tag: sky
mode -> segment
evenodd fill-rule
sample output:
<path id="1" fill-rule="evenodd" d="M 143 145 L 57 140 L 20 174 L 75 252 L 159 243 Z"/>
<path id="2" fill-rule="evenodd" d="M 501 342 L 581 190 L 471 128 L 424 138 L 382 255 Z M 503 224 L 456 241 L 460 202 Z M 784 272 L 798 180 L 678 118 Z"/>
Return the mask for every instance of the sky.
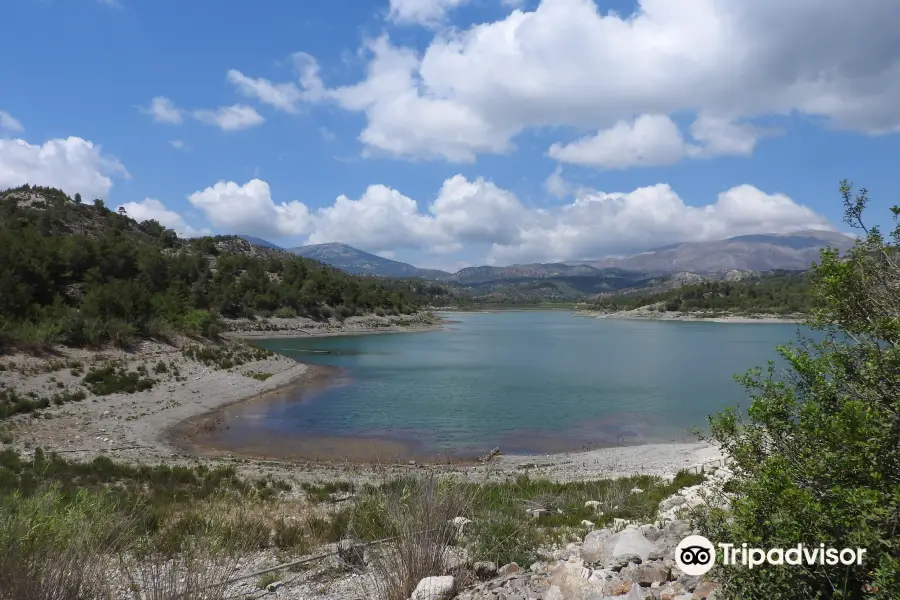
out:
<path id="1" fill-rule="evenodd" d="M 872 194 L 870 222 L 885 226 L 900 186 L 900 36 L 900 4 L 894 0 L 518 0 L 265 0 L 4 0 L 0 15 L 5 24 L 0 47 L 0 189 L 26 184 L 55 186 L 88 202 L 98 197 L 139 220 L 154 219 L 186 236 L 244 233 L 285 246 L 338 242 L 419 266 L 455 270 L 467 265 L 581 260 L 628 254 L 676 242 L 719 239 L 735 235 L 817 229 L 845 230 L 838 184 L 845 177 Z"/>

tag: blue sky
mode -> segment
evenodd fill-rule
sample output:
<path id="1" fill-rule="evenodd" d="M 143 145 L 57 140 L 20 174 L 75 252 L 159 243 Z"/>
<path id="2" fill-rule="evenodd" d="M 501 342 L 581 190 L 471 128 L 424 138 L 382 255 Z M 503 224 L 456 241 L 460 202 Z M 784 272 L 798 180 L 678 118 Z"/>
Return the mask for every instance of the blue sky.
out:
<path id="1" fill-rule="evenodd" d="M 900 6 L 886 0 L 799 2 L 786 9 L 772 0 L 645 0 L 641 3 L 580 0 L 331 0 L 327 2 L 126 0 L 9 0 L 1 10 L 6 24 L 0 46 L 0 188 L 26 183 L 51 185 L 126 207 L 137 218 L 155 218 L 185 234 L 249 232 L 287 246 L 337 241 L 424 266 L 444 267 L 599 257 L 632 252 L 681 240 L 712 239 L 745 233 L 842 227 L 837 182 L 845 176 L 873 191 L 872 219 L 882 223 L 900 185 L 894 164 L 900 152 L 900 46 L 891 24 L 900 21 Z"/>

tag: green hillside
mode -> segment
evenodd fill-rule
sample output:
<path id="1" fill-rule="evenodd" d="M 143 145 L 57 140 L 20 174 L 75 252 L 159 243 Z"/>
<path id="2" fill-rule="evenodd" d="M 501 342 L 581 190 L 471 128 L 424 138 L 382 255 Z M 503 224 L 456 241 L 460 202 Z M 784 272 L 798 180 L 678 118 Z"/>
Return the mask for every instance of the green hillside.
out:
<path id="1" fill-rule="evenodd" d="M 0 345 L 23 347 L 46 347 L 58 342 L 74 346 L 96 346 L 110 341 L 124 344 L 141 337 L 158 337 L 176 331 L 213 335 L 220 329 L 219 317 L 286 316 L 299 315 L 319 319 L 367 314 L 399 314 L 415 312 L 443 293 L 441 286 L 416 281 L 394 281 L 349 275 L 334 268 L 280 250 L 261 248 L 235 236 L 182 239 L 155 221 L 139 222 L 106 208 L 100 199 L 88 206 L 56 189 L 25 186 L 0 192 L 0 328 Z"/>
<path id="2" fill-rule="evenodd" d="M 596 300 L 590 307 L 595 310 L 620 311 L 660 304 L 665 311 L 693 312 L 702 311 L 726 311 L 736 313 L 759 313 L 782 314 L 805 312 L 811 309 L 812 297 L 806 273 L 781 271 L 766 275 L 734 281 L 715 280 L 689 284 L 656 293 L 644 292 L 607 295 Z"/>

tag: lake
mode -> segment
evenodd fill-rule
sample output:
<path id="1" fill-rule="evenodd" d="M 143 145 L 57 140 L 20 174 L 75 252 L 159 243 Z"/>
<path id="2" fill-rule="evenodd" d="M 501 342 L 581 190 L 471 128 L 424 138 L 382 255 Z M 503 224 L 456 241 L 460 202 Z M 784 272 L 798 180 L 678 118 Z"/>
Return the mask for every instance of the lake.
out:
<path id="1" fill-rule="evenodd" d="M 732 376 L 777 358 L 774 346 L 796 340 L 800 326 L 793 324 L 725 324 L 701 322 L 618 320 L 577 317 L 568 311 L 541 311 L 450 314 L 453 323 L 444 331 L 317 338 L 259 340 L 259 344 L 300 361 L 338 367 L 343 373 L 328 386 L 289 393 L 272 401 L 248 404 L 226 412 L 228 428 L 220 442 L 237 449 L 251 440 L 304 440 L 304 454 L 309 454 L 309 443 L 319 439 L 335 453 L 350 445 L 391 443 L 409 455 L 473 456 L 499 446 L 504 453 L 545 453 L 611 445 L 696 440 L 688 431 L 694 426 L 706 426 L 706 416 L 728 406 L 747 406 L 747 395 Z"/>

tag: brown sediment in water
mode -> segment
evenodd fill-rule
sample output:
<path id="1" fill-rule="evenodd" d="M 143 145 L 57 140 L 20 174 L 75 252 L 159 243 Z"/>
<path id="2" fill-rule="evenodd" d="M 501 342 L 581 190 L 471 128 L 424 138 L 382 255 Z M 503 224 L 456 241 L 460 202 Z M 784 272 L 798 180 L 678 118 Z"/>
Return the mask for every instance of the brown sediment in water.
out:
<path id="1" fill-rule="evenodd" d="M 440 450 L 428 448 L 420 441 L 398 435 L 353 433 L 345 435 L 323 434 L 299 431 L 281 432 L 252 426 L 253 419 L 262 418 L 266 408 L 281 403 L 301 403 L 314 401 L 315 392 L 349 383 L 349 375 L 338 367 L 305 363 L 307 372 L 297 380 L 268 392 L 221 406 L 203 415 L 182 422 L 169 429 L 167 437 L 168 444 L 188 454 L 203 457 L 223 457 L 286 461 L 301 463 L 376 465 L 414 461 L 421 464 L 472 465 L 492 449 L 483 447 L 468 447 Z M 615 435 L 622 424 L 615 420 L 604 419 L 590 422 L 589 434 L 570 432 L 563 436 L 545 431 L 520 431 L 499 436 L 496 445 L 504 452 L 522 456 L 568 453 L 664 442 L 656 439 L 628 439 Z"/>
<path id="2" fill-rule="evenodd" d="M 424 452 L 412 442 L 388 436 L 352 436 L 305 434 L 298 432 L 287 434 L 269 431 L 237 437 L 229 435 L 230 421 L 255 406 L 281 402 L 306 402 L 311 394 L 333 386 L 346 384 L 348 380 L 346 372 L 335 366 L 307 364 L 308 370 L 299 380 L 262 394 L 225 405 L 198 417 L 186 420 L 170 428 L 166 435 L 167 443 L 183 452 L 200 457 L 239 457 L 258 460 L 284 460 L 300 462 L 375 464 L 410 461 L 468 465 L 477 460 L 476 453 Z"/>

